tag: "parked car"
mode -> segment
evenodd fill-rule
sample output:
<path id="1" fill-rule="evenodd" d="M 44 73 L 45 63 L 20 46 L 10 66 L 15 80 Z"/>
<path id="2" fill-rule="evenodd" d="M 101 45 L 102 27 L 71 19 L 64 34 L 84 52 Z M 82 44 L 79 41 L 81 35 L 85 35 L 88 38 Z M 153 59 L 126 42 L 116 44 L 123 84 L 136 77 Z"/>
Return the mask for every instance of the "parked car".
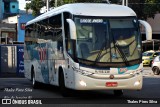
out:
<path id="1" fill-rule="evenodd" d="M 155 75 L 159 75 L 160 73 L 160 56 L 156 56 L 158 57 L 155 57 L 152 63 L 152 70 Z"/>
<path id="2" fill-rule="evenodd" d="M 156 51 L 150 50 L 151 51 L 147 51 L 142 54 L 142 57 L 143 65 L 147 65 L 151 66 L 152 64 L 153 59 L 157 56 L 160 55 L 160 51 Z"/>

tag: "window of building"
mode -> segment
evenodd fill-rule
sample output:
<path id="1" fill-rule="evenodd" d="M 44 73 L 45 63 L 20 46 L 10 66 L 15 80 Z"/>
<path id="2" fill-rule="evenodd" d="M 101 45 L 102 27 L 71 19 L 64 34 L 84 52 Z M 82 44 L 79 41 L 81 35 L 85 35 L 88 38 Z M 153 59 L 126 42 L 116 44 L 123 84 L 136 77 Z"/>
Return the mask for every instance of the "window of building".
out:
<path id="1" fill-rule="evenodd" d="M 12 8 L 15 8 L 15 5 L 12 5 Z"/>

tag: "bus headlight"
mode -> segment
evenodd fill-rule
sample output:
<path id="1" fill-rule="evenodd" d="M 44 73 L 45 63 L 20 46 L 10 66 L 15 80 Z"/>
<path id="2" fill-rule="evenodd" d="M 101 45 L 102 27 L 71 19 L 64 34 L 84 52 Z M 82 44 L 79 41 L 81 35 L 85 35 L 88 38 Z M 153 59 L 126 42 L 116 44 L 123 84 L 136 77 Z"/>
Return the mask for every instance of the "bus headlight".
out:
<path id="1" fill-rule="evenodd" d="M 134 84 L 134 86 L 136 86 L 140 85 L 140 81 L 136 81 Z"/>
<path id="2" fill-rule="evenodd" d="M 76 68 L 73 69 L 76 71 L 76 72 L 86 76 L 88 75 L 92 75 L 93 73 L 83 70 Z"/>
<path id="3" fill-rule="evenodd" d="M 79 84 L 82 86 L 86 86 L 85 87 L 87 86 L 85 82 L 82 80 L 78 82 L 80 83 Z"/>

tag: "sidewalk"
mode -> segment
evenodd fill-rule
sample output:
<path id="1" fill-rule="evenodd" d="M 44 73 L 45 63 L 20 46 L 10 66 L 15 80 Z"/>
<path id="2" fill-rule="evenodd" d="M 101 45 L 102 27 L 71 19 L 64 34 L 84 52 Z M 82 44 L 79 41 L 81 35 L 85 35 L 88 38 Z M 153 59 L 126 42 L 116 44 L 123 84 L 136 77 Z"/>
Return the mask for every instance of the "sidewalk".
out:
<path id="1" fill-rule="evenodd" d="M 0 73 L 0 78 L 24 78 L 24 75 L 18 75 L 15 73 L 10 73 L 6 72 L 8 73 L 2 72 L 4 73 Z"/>

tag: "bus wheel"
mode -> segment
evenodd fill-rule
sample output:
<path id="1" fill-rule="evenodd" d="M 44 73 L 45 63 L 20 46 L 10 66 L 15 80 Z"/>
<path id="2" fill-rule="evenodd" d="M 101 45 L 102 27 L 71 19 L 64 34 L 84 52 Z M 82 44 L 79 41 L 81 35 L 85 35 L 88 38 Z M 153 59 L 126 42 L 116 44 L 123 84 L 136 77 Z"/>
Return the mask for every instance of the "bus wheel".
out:
<path id="1" fill-rule="evenodd" d="M 123 90 L 114 90 L 114 95 L 117 96 L 122 96 L 123 94 Z"/>
<path id="2" fill-rule="evenodd" d="M 160 73 L 160 71 L 158 67 L 154 67 L 153 69 L 153 73 L 156 75 L 159 75 Z"/>
<path id="3" fill-rule="evenodd" d="M 39 85 L 37 81 L 35 79 L 35 73 L 33 71 L 32 78 L 32 85 L 34 89 L 38 88 L 38 84 Z"/>
<path id="4" fill-rule="evenodd" d="M 69 88 L 68 90 L 65 86 L 65 83 L 63 71 L 61 71 L 59 75 L 59 82 L 60 92 L 63 94 L 61 95 L 65 97 L 69 96 Z"/>

